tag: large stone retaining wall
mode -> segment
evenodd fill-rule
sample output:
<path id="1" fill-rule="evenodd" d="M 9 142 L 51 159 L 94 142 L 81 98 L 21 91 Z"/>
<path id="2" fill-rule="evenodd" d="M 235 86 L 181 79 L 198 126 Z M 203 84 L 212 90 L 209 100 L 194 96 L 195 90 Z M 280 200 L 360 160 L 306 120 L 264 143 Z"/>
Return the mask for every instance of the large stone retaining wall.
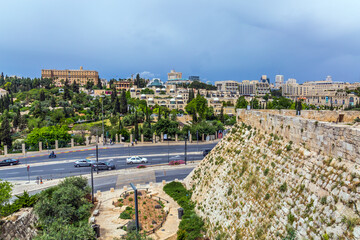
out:
<path id="1" fill-rule="evenodd" d="M 308 149 L 319 153 L 322 152 L 330 156 L 331 156 L 348 160 L 352 162 L 360 163 L 360 129 L 354 126 L 343 124 L 338 124 L 303 118 L 304 115 L 298 117 L 283 115 L 279 115 L 279 111 L 257 110 L 251 110 L 237 109 L 237 116 L 238 122 L 243 122 L 254 127 L 261 129 L 269 133 L 277 134 L 297 144 L 302 144 Z M 286 111 L 280 112 L 286 114 Z M 312 113 L 314 117 L 316 114 Z"/>
<path id="2" fill-rule="evenodd" d="M 320 121 L 333 122 L 337 122 L 338 119 L 340 114 L 344 115 L 343 122 L 347 123 L 351 123 L 358 117 L 360 117 L 360 111 L 344 111 L 316 110 L 302 110 L 301 113 L 301 117 L 307 119 L 311 119 Z M 289 116 L 296 116 L 296 111 L 294 110 L 279 110 L 265 109 L 263 110 L 254 110 L 257 111 L 266 112 L 272 114 L 282 115 Z M 237 109 L 241 111 L 245 111 L 245 109 Z"/>
<path id="3" fill-rule="evenodd" d="M 37 234 L 37 230 L 35 226 L 37 222 L 37 217 L 34 213 L 32 208 L 24 208 L 19 211 L 7 217 L 0 222 L 0 239 L 7 240 L 20 239 L 25 240 L 29 240 L 34 238 Z"/>

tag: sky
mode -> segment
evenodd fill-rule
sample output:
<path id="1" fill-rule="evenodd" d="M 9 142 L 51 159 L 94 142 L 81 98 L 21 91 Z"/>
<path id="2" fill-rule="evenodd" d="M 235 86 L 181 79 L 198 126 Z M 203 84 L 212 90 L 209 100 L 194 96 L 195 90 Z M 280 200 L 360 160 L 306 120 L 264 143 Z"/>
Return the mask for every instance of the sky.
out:
<path id="1" fill-rule="evenodd" d="M 134 0 L 130 1 L 112 0 L 18 0 L 0 2 L 0 72 L 9 75 L 16 75 L 26 77 L 41 77 L 41 69 L 78 69 L 81 65 L 85 69 L 98 71 L 101 78 L 126 78 L 136 73 L 141 73 L 143 77 L 150 78 L 156 77 L 166 80 L 171 68 L 183 73 L 184 79 L 192 75 L 199 76 L 204 81 L 236 80 L 236 81 L 260 79 L 261 75 L 267 75 L 273 83 L 276 74 L 282 74 L 286 79 L 295 78 L 300 82 L 322 80 L 331 75 L 334 81 L 360 82 L 360 0 L 270 0 L 225 0 L 221 1 L 205 0 Z"/>

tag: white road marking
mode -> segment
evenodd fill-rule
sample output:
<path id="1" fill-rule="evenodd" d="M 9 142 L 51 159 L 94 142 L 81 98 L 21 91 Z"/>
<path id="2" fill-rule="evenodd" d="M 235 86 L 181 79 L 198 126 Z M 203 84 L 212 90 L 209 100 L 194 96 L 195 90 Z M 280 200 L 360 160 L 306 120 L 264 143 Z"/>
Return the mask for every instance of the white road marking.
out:
<path id="1" fill-rule="evenodd" d="M 152 158 L 152 160 L 162 160 L 164 158 Z"/>
<path id="2" fill-rule="evenodd" d="M 65 170 L 65 168 L 61 168 L 57 169 L 53 169 L 54 171 L 58 171 Z"/>
<path id="3" fill-rule="evenodd" d="M 9 173 L 5 173 L 9 175 L 21 173 L 19 172 L 13 172 Z"/>
<path id="4" fill-rule="evenodd" d="M 31 170 L 32 173 L 37 172 L 43 172 L 45 170 Z"/>

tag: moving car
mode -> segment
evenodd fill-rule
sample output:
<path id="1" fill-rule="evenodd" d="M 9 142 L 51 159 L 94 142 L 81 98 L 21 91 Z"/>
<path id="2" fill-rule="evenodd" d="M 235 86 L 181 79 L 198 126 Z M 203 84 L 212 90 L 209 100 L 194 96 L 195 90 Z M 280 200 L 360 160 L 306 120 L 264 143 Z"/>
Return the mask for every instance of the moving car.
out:
<path id="1" fill-rule="evenodd" d="M 116 168 L 114 163 L 111 161 L 107 162 L 101 162 L 95 163 L 94 162 L 93 167 L 96 171 L 97 169 L 100 170 L 107 170 L 105 169 L 109 170 L 114 169 Z"/>
<path id="2" fill-rule="evenodd" d="M 205 157 L 209 152 L 210 154 L 211 149 L 205 149 L 203 152 L 203 156 Z"/>
<path id="3" fill-rule="evenodd" d="M 74 166 L 77 167 L 90 167 L 92 163 L 93 164 L 97 161 L 86 159 L 80 159 L 82 160 L 78 160 L 74 162 Z"/>
<path id="4" fill-rule="evenodd" d="M 127 158 L 126 161 L 127 164 L 140 163 L 148 163 L 148 162 L 147 158 L 145 158 L 138 156 L 134 156 Z"/>
<path id="5" fill-rule="evenodd" d="M 0 161 L 0 166 L 9 166 L 16 165 L 20 162 L 19 161 L 18 159 L 5 159 Z"/>

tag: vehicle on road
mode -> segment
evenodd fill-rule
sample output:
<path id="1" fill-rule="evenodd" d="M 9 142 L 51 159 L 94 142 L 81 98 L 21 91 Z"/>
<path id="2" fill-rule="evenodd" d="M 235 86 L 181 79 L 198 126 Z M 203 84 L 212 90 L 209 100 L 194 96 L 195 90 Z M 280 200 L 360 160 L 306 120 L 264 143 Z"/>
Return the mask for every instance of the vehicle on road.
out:
<path id="1" fill-rule="evenodd" d="M 96 171 L 97 169 L 100 170 L 109 170 L 114 169 L 116 168 L 115 164 L 111 161 L 107 161 L 109 162 L 101 162 L 95 163 L 94 162 L 93 167 Z"/>
<path id="2" fill-rule="evenodd" d="M 203 156 L 205 157 L 209 152 L 210 154 L 211 149 L 205 149 L 203 152 Z"/>
<path id="3" fill-rule="evenodd" d="M 92 163 L 93 164 L 97 162 L 94 160 L 85 159 L 81 159 L 74 162 L 74 164 L 75 167 L 90 167 Z"/>
<path id="4" fill-rule="evenodd" d="M 19 160 L 17 159 L 5 159 L 0 161 L 0 166 L 10 166 L 19 164 Z"/>
<path id="5" fill-rule="evenodd" d="M 126 161 L 127 164 L 140 163 L 148 163 L 148 162 L 147 158 L 145 158 L 138 156 L 134 156 L 127 158 Z"/>
<path id="6" fill-rule="evenodd" d="M 56 155 L 53 150 L 49 155 L 49 158 L 56 158 Z"/>

